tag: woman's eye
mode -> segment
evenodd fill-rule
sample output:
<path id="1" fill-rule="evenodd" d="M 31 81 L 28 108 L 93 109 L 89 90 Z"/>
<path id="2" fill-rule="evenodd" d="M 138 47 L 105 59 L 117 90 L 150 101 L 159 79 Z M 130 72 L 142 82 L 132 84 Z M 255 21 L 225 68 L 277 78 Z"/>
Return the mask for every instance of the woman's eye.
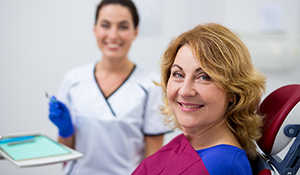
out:
<path id="1" fill-rule="evenodd" d="M 128 26 L 120 26 L 119 28 L 122 30 L 127 30 L 128 28 Z"/>
<path id="2" fill-rule="evenodd" d="M 184 77 L 181 73 L 175 72 L 173 73 L 173 77 L 178 78 L 180 78 Z"/>
<path id="3" fill-rule="evenodd" d="M 101 27 L 104 28 L 109 28 L 109 25 L 107 24 L 101 24 Z"/>
<path id="4" fill-rule="evenodd" d="M 203 81 L 211 81 L 211 79 L 207 74 L 203 74 L 199 76 L 199 79 Z"/>

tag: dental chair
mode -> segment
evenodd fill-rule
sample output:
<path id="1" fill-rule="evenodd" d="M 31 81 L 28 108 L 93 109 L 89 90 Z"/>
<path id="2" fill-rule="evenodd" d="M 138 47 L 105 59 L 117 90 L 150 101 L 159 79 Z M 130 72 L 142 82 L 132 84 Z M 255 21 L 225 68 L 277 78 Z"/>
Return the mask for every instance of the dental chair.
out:
<path id="1" fill-rule="evenodd" d="M 260 153 L 256 160 L 251 162 L 252 169 L 254 175 L 269 175 L 278 173 L 281 175 L 295 175 L 300 167 L 300 116 L 296 116 L 290 115 L 290 113 L 300 100 L 300 84 L 294 84 L 281 87 L 275 90 L 266 97 L 262 102 L 257 112 L 261 115 L 265 116 L 263 128 L 262 133 L 262 138 L 256 143 L 259 148 L 258 152 Z M 282 159 L 277 154 L 287 147 L 289 145 L 288 151 Z M 300 171 L 297 173 L 300 174 Z"/>

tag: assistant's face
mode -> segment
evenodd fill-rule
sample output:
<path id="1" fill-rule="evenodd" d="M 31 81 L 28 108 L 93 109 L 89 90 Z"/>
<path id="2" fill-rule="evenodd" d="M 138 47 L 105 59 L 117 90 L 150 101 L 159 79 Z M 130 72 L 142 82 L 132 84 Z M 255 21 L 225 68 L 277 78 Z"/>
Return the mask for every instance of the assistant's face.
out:
<path id="1" fill-rule="evenodd" d="M 132 42 L 135 38 L 137 34 L 137 29 L 134 29 L 134 25 L 133 21 L 132 16 L 128 8 L 117 4 L 112 4 L 104 6 L 100 9 L 98 19 L 94 27 L 94 32 L 97 39 L 98 48 L 99 47 L 103 54 L 103 58 L 112 59 L 116 60 L 117 59 L 121 59 L 126 57 L 129 50 Z"/>
<path id="2" fill-rule="evenodd" d="M 195 60 L 189 45 L 185 45 L 180 48 L 175 58 L 175 60 L 171 68 L 171 72 L 167 86 L 167 95 L 170 107 L 174 115 L 175 115 L 183 129 L 193 129 L 193 130 L 209 128 L 221 123 L 224 123 L 225 120 L 224 115 L 227 108 L 229 102 L 228 95 L 218 87 L 216 83 L 201 69 L 201 65 L 197 62 Z"/>

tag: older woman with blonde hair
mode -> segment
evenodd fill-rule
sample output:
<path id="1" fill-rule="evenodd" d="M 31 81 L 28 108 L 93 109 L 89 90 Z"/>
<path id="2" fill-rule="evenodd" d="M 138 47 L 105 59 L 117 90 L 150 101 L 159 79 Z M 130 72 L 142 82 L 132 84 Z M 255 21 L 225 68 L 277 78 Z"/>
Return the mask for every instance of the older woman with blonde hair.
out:
<path id="1" fill-rule="evenodd" d="M 180 128 L 184 133 L 178 136 L 152 156 L 144 160 L 141 165 L 137 168 L 133 174 L 145 174 L 149 173 L 170 174 L 235 174 L 252 174 L 251 167 L 248 159 L 254 159 L 256 156 L 256 144 L 253 142 L 261 137 L 262 116 L 256 114 L 262 95 L 265 89 L 265 77 L 254 68 L 247 48 L 240 38 L 229 29 L 221 25 L 213 23 L 200 25 L 182 34 L 172 41 L 164 53 L 161 63 L 161 85 L 163 89 L 163 96 L 164 104 L 161 108 L 162 113 L 166 115 L 165 122 L 173 128 Z"/>

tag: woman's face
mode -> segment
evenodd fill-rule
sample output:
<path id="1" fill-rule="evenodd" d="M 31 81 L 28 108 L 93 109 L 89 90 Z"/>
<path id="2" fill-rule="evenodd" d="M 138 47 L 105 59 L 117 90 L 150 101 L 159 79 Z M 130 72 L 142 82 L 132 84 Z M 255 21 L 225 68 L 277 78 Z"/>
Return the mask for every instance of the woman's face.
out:
<path id="1" fill-rule="evenodd" d="M 99 14 L 98 19 L 94 27 L 94 32 L 97 39 L 98 48 L 99 47 L 103 54 L 103 58 L 111 59 L 116 60 L 121 59 L 126 57 L 129 50 L 132 42 L 135 38 L 137 34 L 137 29 L 134 28 L 134 24 L 132 18 L 132 16 L 128 8 L 117 4 L 109 4 L 111 5 L 106 5 L 101 8 Z"/>
<path id="2" fill-rule="evenodd" d="M 228 106 L 229 100 L 228 95 L 218 87 L 216 83 L 201 69 L 201 65 L 197 62 L 195 60 L 189 45 L 185 45 L 180 48 L 175 58 L 175 60 L 171 68 L 171 73 L 168 81 L 167 88 L 167 95 L 170 107 L 174 115 L 175 115 L 183 129 L 183 130 L 188 129 L 196 130 L 201 129 L 207 129 L 223 123 L 225 122 L 224 114 Z"/>

